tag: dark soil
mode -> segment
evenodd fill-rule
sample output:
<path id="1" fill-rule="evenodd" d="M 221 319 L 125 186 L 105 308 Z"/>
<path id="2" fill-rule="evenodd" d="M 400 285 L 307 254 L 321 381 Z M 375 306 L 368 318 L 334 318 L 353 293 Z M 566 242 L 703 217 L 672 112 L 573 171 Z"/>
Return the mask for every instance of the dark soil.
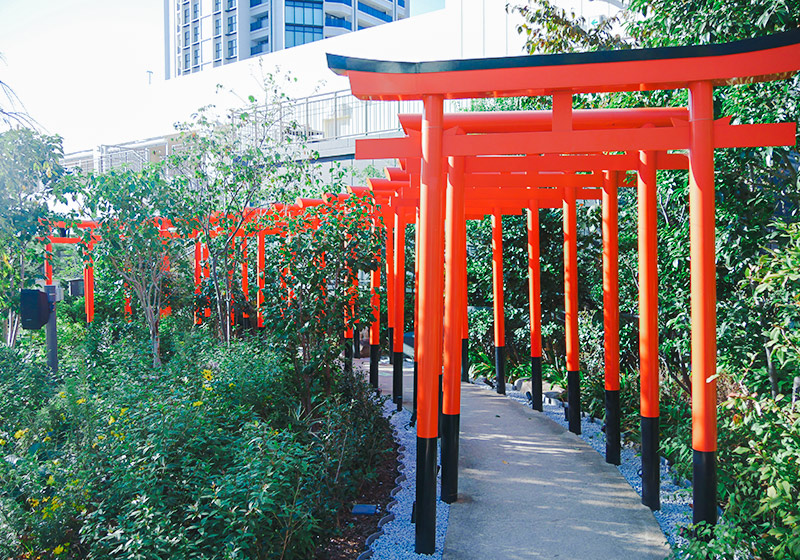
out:
<path id="1" fill-rule="evenodd" d="M 354 560 L 366 549 L 365 542 L 368 536 L 378 531 L 378 521 L 387 514 L 386 507 L 391 500 L 390 492 L 395 486 L 394 481 L 398 475 L 397 466 L 397 445 L 394 441 L 392 453 L 387 453 L 383 460 L 377 467 L 377 479 L 365 481 L 358 495 L 353 503 L 379 505 L 378 513 L 374 515 L 352 515 L 351 510 L 353 504 L 349 504 L 338 513 L 336 521 L 338 528 L 337 535 L 331 538 L 327 544 L 317 550 L 316 560 Z"/>

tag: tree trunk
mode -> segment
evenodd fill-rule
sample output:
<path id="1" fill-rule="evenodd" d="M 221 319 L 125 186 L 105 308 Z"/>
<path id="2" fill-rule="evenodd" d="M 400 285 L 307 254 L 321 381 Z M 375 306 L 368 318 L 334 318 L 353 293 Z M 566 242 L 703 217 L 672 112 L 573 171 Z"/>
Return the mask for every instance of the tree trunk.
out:
<path id="1" fill-rule="evenodd" d="M 157 331 L 156 333 L 151 333 L 151 346 L 153 354 L 153 366 L 156 370 L 162 366 L 162 362 L 160 356 L 160 337 Z"/>
<path id="2" fill-rule="evenodd" d="M 765 350 L 768 374 L 768 377 L 770 382 L 771 394 L 773 399 L 777 397 L 778 393 L 778 386 L 776 372 L 774 362 L 772 358 L 772 350 L 765 345 Z"/>

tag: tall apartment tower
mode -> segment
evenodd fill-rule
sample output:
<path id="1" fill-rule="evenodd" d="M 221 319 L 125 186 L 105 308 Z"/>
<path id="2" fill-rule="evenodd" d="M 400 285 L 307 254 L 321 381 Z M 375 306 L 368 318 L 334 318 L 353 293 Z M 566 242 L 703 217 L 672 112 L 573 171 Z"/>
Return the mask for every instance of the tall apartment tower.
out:
<path id="1" fill-rule="evenodd" d="M 164 0 L 165 64 L 165 77 L 169 79 L 259 55 L 402 19 L 408 17 L 410 0 Z"/>

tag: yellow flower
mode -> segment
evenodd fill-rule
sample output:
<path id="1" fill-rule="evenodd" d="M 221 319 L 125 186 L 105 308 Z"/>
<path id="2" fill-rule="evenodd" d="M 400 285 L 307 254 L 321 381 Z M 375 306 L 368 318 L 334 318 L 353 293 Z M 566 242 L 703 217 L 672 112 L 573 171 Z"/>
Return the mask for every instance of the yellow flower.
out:
<path id="1" fill-rule="evenodd" d="M 43 442 L 48 442 L 52 440 L 53 439 L 49 436 L 46 436 L 43 440 Z"/>
<path id="2" fill-rule="evenodd" d="M 66 394 L 64 391 L 62 391 L 58 393 L 58 396 L 61 398 L 66 398 L 67 395 Z"/>
<path id="3" fill-rule="evenodd" d="M 98 435 L 98 440 L 104 440 L 106 436 L 104 435 Z"/>
<path id="4" fill-rule="evenodd" d="M 109 425 L 113 424 L 116 420 L 115 419 L 112 414 L 112 416 L 110 416 L 108 423 Z"/>
<path id="5" fill-rule="evenodd" d="M 55 480 L 53 475 L 50 475 L 47 480 L 46 483 L 47 485 L 51 485 L 55 484 Z"/>
<path id="6" fill-rule="evenodd" d="M 213 380 L 213 372 L 209 369 L 205 369 L 201 372 L 203 376 L 203 378 L 207 381 L 209 381 Z"/>
<path id="7" fill-rule="evenodd" d="M 202 405 L 203 403 L 203 401 L 201 400 L 199 400 L 192 403 L 193 408 L 194 407 L 198 407 Z"/>
<path id="8" fill-rule="evenodd" d="M 53 553 L 55 555 L 60 555 L 66 552 L 66 546 L 68 545 L 59 545 L 54 548 Z"/>
<path id="9" fill-rule="evenodd" d="M 212 391 L 213 389 L 209 385 L 203 384 L 203 388 L 207 391 Z"/>
<path id="10" fill-rule="evenodd" d="M 7 444 L 5 443 L 7 443 L 5 439 L 0 438 L 0 446 L 3 446 Z"/>
<path id="11" fill-rule="evenodd" d="M 85 398 L 81 398 L 76 401 L 78 405 L 79 404 L 83 404 L 87 401 L 86 400 Z"/>
<path id="12" fill-rule="evenodd" d="M 129 407 L 123 407 L 120 412 L 120 416 L 124 415 L 129 409 Z"/>
<path id="13" fill-rule="evenodd" d="M 30 429 L 25 429 L 23 430 L 18 430 L 14 435 L 15 439 L 20 439 L 25 436 L 25 435 L 29 430 Z"/>
<path id="14" fill-rule="evenodd" d="M 229 386 L 231 388 L 235 387 L 236 386 L 235 383 L 229 383 L 228 387 Z"/>

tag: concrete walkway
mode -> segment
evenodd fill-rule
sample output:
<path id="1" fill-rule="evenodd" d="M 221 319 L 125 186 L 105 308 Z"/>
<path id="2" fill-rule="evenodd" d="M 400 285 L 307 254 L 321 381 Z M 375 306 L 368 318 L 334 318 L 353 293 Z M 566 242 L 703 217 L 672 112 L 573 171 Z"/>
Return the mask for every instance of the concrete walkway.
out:
<path id="1" fill-rule="evenodd" d="M 443 560 L 511 560 L 556 558 L 574 560 L 659 560 L 667 557 L 670 551 L 665 538 L 652 514 L 614 466 L 605 463 L 604 458 L 582 440 L 545 416 L 495 393 L 471 384 L 462 384 L 462 403 L 459 472 L 459 501 L 451 505 Z M 404 406 L 411 410 L 413 394 L 413 365 L 407 361 L 404 365 Z M 392 365 L 380 364 L 379 386 L 383 394 L 390 395 L 392 387 Z M 354 365 L 368 373 L 369 361 L 356 359 Z"/>
<path id="2" fill-rule="evenodd" d="M 670 553 L 665 539 L 652 514 L 614 466 L 610 465 L 587 444 L 543 415 L 475 385 L 462 384 L 462 401 L 459 484 L 459 501 L 451 505 L 449 526 L 443 556 L 445 560 L 492 559 L 505 560 L 555 558 L 582 560 L 595 559 L 663 559 Z"/>

